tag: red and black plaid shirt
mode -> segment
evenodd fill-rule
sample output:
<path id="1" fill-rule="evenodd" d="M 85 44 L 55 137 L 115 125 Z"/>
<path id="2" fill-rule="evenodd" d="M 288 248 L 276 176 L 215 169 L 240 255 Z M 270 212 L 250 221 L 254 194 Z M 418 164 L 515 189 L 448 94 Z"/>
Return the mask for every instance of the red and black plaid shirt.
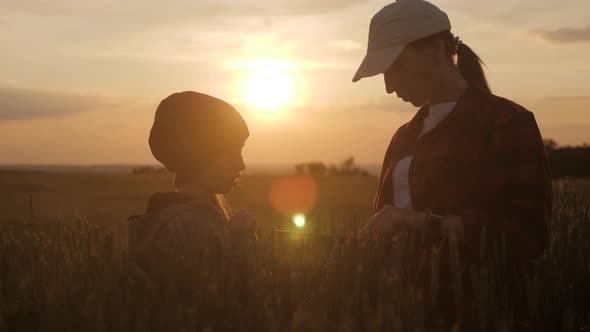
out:
<path id="1" fill-rule="evenodd" d="M 386 153 L 380 178 L 380 183 L 374 206 L 375 213 L 387 204 L 393 204 L 392 172 L 397 162 L 409 155 L 413 156 L 409 176 L 409 184 L 414 210 L 431 209 L 438 212 L 462 216 L 465 226 L 465 237 L 461 247 L 461 257 L 468 262 L 478 261 L 481 227 L 485 225 L 489 234 L 505 234 L 509 244 L 510 255 L 522 262 L 540 255 L 549 238 L 552 203 L 552 183 L 544 144 L 533 114 L 514 102 L 491 94 L 472 85 L 465 93 L 448 116 L 436 127 L 418 139 L 424 118 L 430 113 L 427 106 L 421 108 L 410 122 L 402 126 L 394 135 Z"/>

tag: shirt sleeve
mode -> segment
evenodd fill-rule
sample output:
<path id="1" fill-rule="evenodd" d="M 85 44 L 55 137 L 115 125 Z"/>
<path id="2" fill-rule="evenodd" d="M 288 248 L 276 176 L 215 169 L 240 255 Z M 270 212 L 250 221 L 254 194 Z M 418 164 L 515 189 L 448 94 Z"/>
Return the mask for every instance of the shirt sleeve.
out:
<path id="1" fill-rule="evenodd" d="M 500 117 L 494 126 L 491 137 L 491 155 L 482 175 L 482 185 L 483 197 L 486 203 L 479 207 L 463 211 L 462 216 L 466 229 L 485 225 L 491 234 L 504 234 L 509 245 L 510 255 L 524 262 L 540 256 L 548 243 L 550 228 L 550 218 L 552 206 L 552 185 L 548 161 L 542 138 L 533 114 L 525 110 L 519 110 Z"/>

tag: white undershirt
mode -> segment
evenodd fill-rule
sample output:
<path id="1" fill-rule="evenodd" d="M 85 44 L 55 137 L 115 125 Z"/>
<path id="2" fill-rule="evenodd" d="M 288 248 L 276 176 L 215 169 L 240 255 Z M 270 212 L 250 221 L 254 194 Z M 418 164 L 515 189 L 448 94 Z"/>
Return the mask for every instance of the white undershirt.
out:
<path id="1" fill-rule="evenodd" d="M 394 169 L 392 178 L 394 193 L 394 206 L 398 208 L 412 208 L 413 206 L 408 182 L 410 165 L 412 161 L 412 156 L 408 156 L 400 160 L 396 165 Z M 424 134 L 434 128 L 444 119 L 445 119 L 455 106 L 456 102 L 448 102 L 429 106 L 430 107 L 428 116 L 424 119 L 421 132 L 419 138 Z"/>

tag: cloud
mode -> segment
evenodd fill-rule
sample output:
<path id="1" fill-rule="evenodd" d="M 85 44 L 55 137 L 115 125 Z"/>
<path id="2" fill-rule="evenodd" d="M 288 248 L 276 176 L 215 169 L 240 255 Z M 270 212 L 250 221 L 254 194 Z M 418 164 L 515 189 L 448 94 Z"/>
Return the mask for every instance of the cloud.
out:
<path id="1" fill-rule="evenodd" d="M 541 29 L 533 31 L 532 33 L 548 41 L 556 43 L 571 43 L 590 42 L 590 26 L 585 28 L 562 28 L 554 30 L 543 30 Z"/>
<path id="2" fill-rule="evenodd" d="M 559 146 L 575 146 L 587 143 L 590 143 L 590 138 L 588 134 L 588 125 L 580 124 L 565 124 L 563 125 L 547 125 L 545 126 L 541 125 L 540 128 L 542 135 L 545 139 L 553 139 L 557 142 Z"/>
<path id="3" fill-rule="evenodd" d="M 333 105 L 327 108 L 328 110 L 350 112 L 358 111 L 365 112 L 365 111 L 372 112 L 389 112 L 404 113 L 412 111 L 416 112 L 416 108 L 404 102 L 393 96 L 388 96 L 376 99 L 358 103 L 349 103 L 337 105 Z"/>
<path id="4" fill-rule="evenodd" d="M 48 15 L 59 16 L 68 15 L 99 17 L 110 20 L 118 20 L 122 18 L 126 20 L 140 20 L 149 25 L 155 21 L 182 19 L 195 19 L 207 16 L 258 16 L 319 14 L 342 10 L 370 0 L 325 0 L 321 1 L 309 0 L 276 0 L 271 2 L 264 0 L 177 0 L 169 1 L 164 5 L 160 2 L 155 1 L 131 0 L 123 2 L 111 1 L 92 2 L 82 1 L 58 0 L 50 2 L 45 2 L 41 5 L 35 0 L 24 0 L 16 2 L 9 2 L 3 7 L 3 11 L 25 13 L 44 16 Z"/>
<path id="5" fill-rule="evenodd" d="M 364 53 L 365 45 L 350 39 L 338 22 L 334 23 L 332 19 L 318 26 L 316 17 L 299 16 L 280 19 L 275 18 L 266 20 L 258 18 L 224 18 L 215 23 L 198 22 L 169 26 L 155 26 L 143 31 L 127 32 L 119 32 L 110 36 L 95 38 L 84 37 L 84 40 L 67 40 L 57 53 L 67 57 L 94 59 L 121 59 L 127 61 L 137 60 L 164 63 L 184 63 L 218 69 L 243 69 L 242 62 L 263 59 L 274 59 L 278 61 L 289 61 L 291 69 L 350 70 L 358 65 L 360 53 Z"/>
<path id="6" fill-rule="evenodd" d="M 590 96 L 559 96 L 555 97 L 548 97 L 542 98 L 542 100 L 551 102 L 551 101 L 555 102 L 572 101 L 590 101 Z"/>
<path id="7" fill-rule="evenodd" d="M 356 41 L 350 40 L 332 40 L 327 42 L 327 47 L 330 49 L 337 51 L 355 51 L 364 49 L 364 45 Z"/>
<path id="8" fill-rule="evenodd" d="M 35 54 L 51 50 L 52 54 L 71 53 L 82 53 L 80 49 L 99 43 L 117 47 L 112 53 L 126 58 L 144 56 L 155 49 L 170 53 L 175 45 L 195 45 L 199 53 L 207 50 L 203 45 L 197 44 L 212 33 L 225 37 L 229 34 L 239 35 L 270 34 L 296 21 L 310 19 L 303 24 L 298 24 L 292 31 L 318 29 L 318 21 L 322 22 L 322 27 L 330 24 L 333 15 L 375 0 L 328 0 L 324 1 L 306 0 L 277 0 L 273 1 L 253 0 L 173 0 L 163 4 L 154 0 L 104 1 L 83 1 L 57 0 L 40 4 L 33 0 L 7 2 L 0 12 L 0 21 L 6 21 L 6 32 L 0 36 L 0 40 L 7 44 L 16 45 L 21 53 Z M 181 60 L 203 58 L 190 50 L 181 50 L 172 56 Z M 229 42 L 222 39 L 211 40 L 217 48 Z M 92 51 L 99 55 L 109 54 L 109 47 Z M 242 38 L 237 47 L 244 48 L 247 41 Z M 239 40 L 230 36 L 230 42 Z M 347 38 L 342 36 L 333 36 L 329 38 Z M 165 33 L 165 36 L 151 36 Z M 179 37 L 189 43 L 182 43 Z M 158 40 L 151 37 L 163 37 Z M 116 44 L 123 41 L 123 45 Z"/>
<path id="9" fill-rule="evenodd" d="M 51 118 L 64 117 L 78 113 L 104 109 L 118 109 L 126 106 L 126 102 L 122 100 L 95 95 L 66 93 L 0 86 L 0 121 L 13 120 L 27 120 L 39 118 Z"/>

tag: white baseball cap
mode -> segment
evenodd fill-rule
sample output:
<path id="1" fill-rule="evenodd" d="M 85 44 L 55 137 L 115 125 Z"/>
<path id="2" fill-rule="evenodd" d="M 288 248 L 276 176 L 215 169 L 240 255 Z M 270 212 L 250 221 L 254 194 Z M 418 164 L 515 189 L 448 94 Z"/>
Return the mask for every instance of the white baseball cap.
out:
<path id="1" fill-rule="evenodd" d="M 362 78 L 374 76 L 384 72 L 391 66 L 402 52 L 406 45 L 419 39 L 441 32 L 450 30 L 451 26 L 448 16 L 436 6 L 425 0 L 399 0 L 384 7 L 374 15 L 370 24 L 367 53 L 353 78 L 354 83 Z"/>

